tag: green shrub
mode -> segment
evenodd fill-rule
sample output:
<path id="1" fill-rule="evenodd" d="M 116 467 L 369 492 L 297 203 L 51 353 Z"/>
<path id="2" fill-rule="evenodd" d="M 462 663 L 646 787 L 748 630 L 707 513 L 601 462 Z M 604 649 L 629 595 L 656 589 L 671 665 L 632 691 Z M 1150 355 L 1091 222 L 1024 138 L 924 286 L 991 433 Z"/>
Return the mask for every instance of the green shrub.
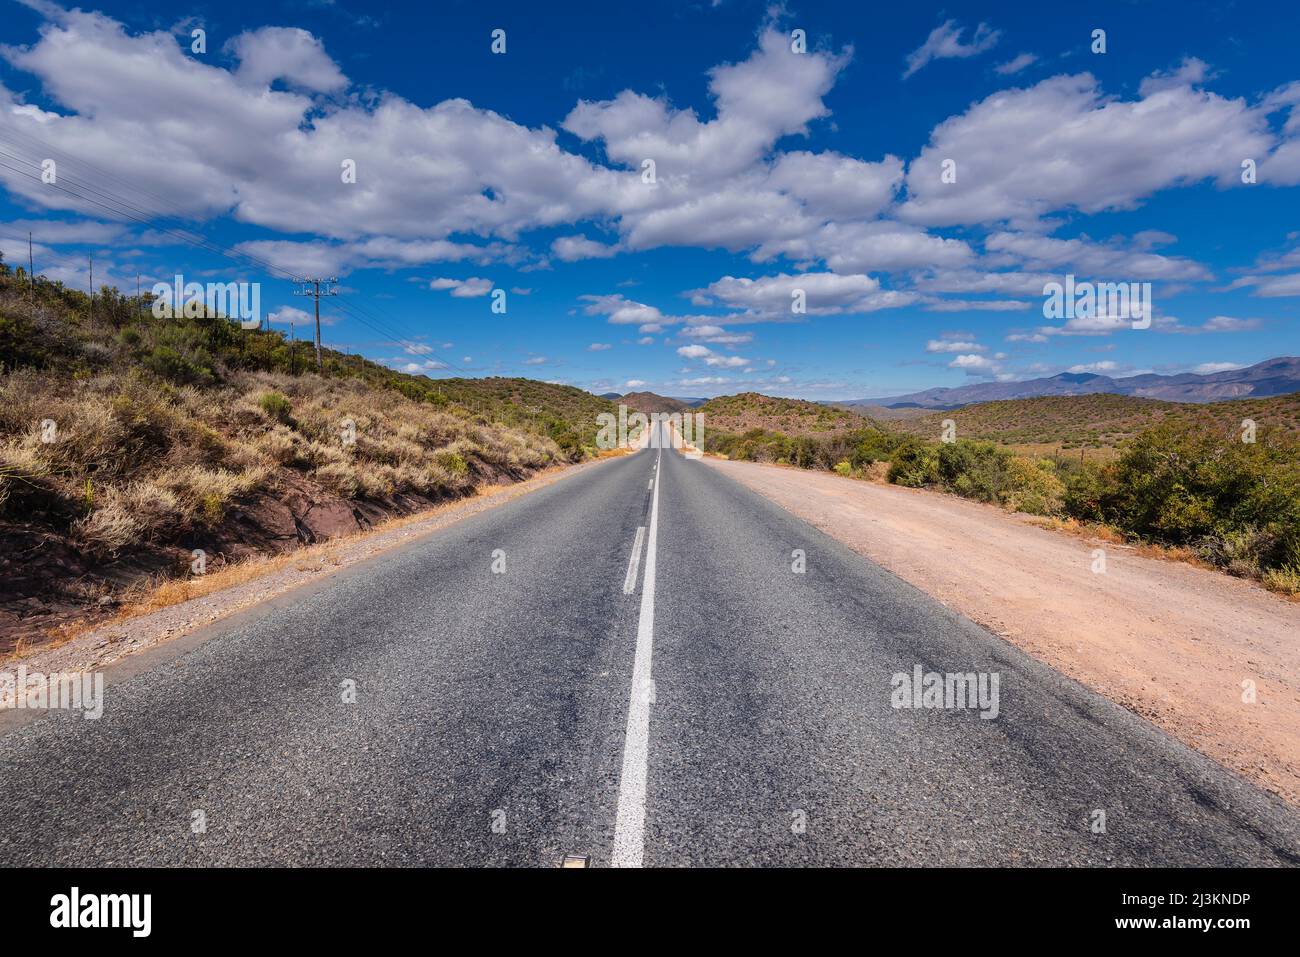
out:
<path id="1" fill-rule="evenodd" d="M 441 467 L 454 476 L 463 477 L 468 473 L 469 467 L 465 458 L 457 452 L 440 452 L 434 458 Z"/>
<path id="2" fill-rule="evenodd" d="M 893 455 L 886 479 L 891 483 L 909 487 L 921 487 L 939 484 L 938 459 L 938 452 L 934 447 L 912 440 L 900 446 Z"/>
<path id="3" fill-rule="evenodd" d="M 1012 456 L 1008 462 L 1006 472 L 1007 484 L 1002 503 L 1014 510 L 1036 515 L 1049 516 L 1058 514 L 1062 508 L 1065 486 L 1055 473 L 1053 463 L 1049 460 L 1034 461 L 1020 456 Z"/>
<path id="4" fill-rule="evenodd" d="M 1114 504 L 1118 493 L 1116 471 L 1113 464 L 1087 463 L 1083 465 L 1077 465 L 1064 473 L 1064 487 L 1062 509 L 1066 515 L 1083 521 L 1102 522 L 1114 512 Z"/>
<path id="5" fill-rule="evenodd" d="M 937 468 L 940 482 L 949 490 L 963 496 L 990 503 L 1001 503 L 1009 485 L 1007 471 L 1011 457 L 1011 453 L 990 443 L 961 440 L 956 442 L 940 444 Z"/>
<path id="6" fill-rule="evenodd" d="M 288 398 L 278 391 L 268 391 L 261 396 L 258 401 L 258 406 L 272 418 L 286 425 L 291 423 L 292 404 Z"/>
<path id="7" fill-rule="evenodd" d="M 1292 595 L 1300 595 L 1300 564 L 1290 564 L 1282 567 L 1266 570 L 1263 575 L 1264 584 L 1273 590 Z"/>

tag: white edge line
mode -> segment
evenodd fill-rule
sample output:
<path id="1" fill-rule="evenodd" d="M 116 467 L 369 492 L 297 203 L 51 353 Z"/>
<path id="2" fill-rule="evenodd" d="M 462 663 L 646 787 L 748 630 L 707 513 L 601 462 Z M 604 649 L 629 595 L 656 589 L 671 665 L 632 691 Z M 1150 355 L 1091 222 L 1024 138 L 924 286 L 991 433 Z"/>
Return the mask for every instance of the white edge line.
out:
<path id="1" fill-rule="evenodd" d="M 635 654 L 611 863 L 615 867 L 640 867 L 643 859 L 648 750 L 648 721 L 653 688 L 651 677 L 656 569 L 656 550 L 660 483 L 656 483 L 651 512 L 642 586 L 642 597 Z"/>
<path id="2" fill-rule="evenodd" d="M 623 594 L 630 594 L 635 590 L 641 553 L 646 527 L 639 526 L 636 533 L 632 552 L 623 587 Z"/>

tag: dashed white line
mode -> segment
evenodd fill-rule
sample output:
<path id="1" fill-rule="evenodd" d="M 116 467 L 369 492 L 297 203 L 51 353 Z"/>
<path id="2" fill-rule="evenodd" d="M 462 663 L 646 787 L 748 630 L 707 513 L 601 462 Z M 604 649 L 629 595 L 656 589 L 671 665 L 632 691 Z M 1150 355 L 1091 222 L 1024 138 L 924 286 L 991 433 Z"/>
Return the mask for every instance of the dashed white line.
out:
<path id="1" fill-rule="evenodd" d="M 623 594 L 630 594 L 635 590 L 642 546 L 646 529 L 645 526 L 638 526 L 633 549 L 623 587 Z"/>
<path id="2" fill-rule="evenodd" d="M 611 863 L 614 867 L 640 867 L 643 859 L 648 750 L 648 726 L 650 706 L 654 696 L 654 687 L 651 675 L 656 571 L 656 552 L 660 482 L 655 484 L 649 521 L 641 604 L 624 749 Z"/>

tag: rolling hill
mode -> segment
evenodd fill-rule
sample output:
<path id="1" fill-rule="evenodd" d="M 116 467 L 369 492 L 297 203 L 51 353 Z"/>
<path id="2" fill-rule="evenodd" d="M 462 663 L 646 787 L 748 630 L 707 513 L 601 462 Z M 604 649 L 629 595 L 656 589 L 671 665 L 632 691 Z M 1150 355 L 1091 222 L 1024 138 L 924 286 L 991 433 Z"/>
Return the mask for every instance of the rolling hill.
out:
<path id="1" fill-rule="evenodd" d="M 952 388 L 936 388 L 894 397 L 862 399 L 838 403 L 846 407 L 883 406 L 889 408 L 919 407 L 937 409 L 952 409 L 980 402 L 1055 396 L 1071 396 L 1104 393 L 1179 402 L 1211 402 L 1249 397 L 1260 398 L 1300 391 L 1300 357 L 1278 357 L 1241 369 L 1205 374 L 1186 373 L 1175 375 L 1148 374 L 1119 378 L 1089 373 L 1062 373 L 1055 376 L 1016 382 L 987 382 Z"/>
<path id="2" fill-rule="evenodd" d="M 650 392 L 631 392 L 620 397 L 617 401 L 625 405 L 631 410 L 638 411 L 646 414 L 682 412 L 688 410 L 690 406 L 687 402 L 677 399 L 663 396 Z"/>
<path id="3" fill-rule="evenodd" d="M 773 397 L 751 392 L 709 399 L 695 411 L 705 414 L 705 429 L 730 433 L 742 433 L 757 428 L 793 436 L 834 434 L 872 426 L 871 420 L 854 410 L 803 400 Z"/>

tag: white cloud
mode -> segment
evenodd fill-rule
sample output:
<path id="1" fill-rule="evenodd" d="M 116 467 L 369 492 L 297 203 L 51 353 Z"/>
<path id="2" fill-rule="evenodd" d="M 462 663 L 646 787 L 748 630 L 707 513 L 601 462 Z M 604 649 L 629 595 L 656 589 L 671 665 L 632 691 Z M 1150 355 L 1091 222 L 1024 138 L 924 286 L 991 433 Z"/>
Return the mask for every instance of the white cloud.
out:
<path id="1" fill-rule="evenodd" d="M 1100 374 L 1104 374 L 1116 371 L 1120 368 L 1117 362 L 1109 360 L 1106 360 L 1097 362 L 1070 366 L 1066 371 L 1075 374 L 1084 374 L 1089 373 Z"/>
<path id="2" fill-rule="evenodd" d="M 583 308 L 587 315 L 606 315 L 608 323 L 617 324 L 660 325 L 677 321 L 666 318 L 657 307 L 629 300 L 620 294 L 610 295 L 585 295 L 578 297 L 589 304 Z"/>
<path id="3" fill-rule="evenodd" d="M 767 181 L 767 185 L 798 198 L 809 212 L 835 218 L 874 217 L 891 203 L 903 180 L 903 161 L 891 154 L 879 163 L 869 163 L 836 153 L 791 152 L 782 154 L 772 168 Z"/>
<path id="4" fill-rule="evenodd" d="M 880 282 L 867 275 L 843 275 L 824 273 L 782 274 L 755 279 L 726 276 L 710 284 L 706 289 L 693 291 L 695 295 L 718 301 L 732 308 L 739 308 L 770 316 L 793 316 L 792 307 L 797 292 L 803 291 L 808 314 L 822 314 L 863 311 L 881 308 L 881 296 L 888 298 L 897 294 L 880 292 Z"/>
<path id="5" fill-rule="evenodd" d="M 290 322 L 298 331 L 307 328 L 314 328 L 315 322 L 314 312 L 309 312 L 295 307 L 285 306 L 268 313 L 268 321 L 273 325 L 282 325 L 289 328 Z M 340 315 L 326 311 L 321 313 L 320 322 L 323 327 L 336 325 L 342 320 Z"/>
<path id="6" fill-rule="evenodd" d="M 603 351 L 611 349 L 612 345 L 608 343 L 593 342 L 588 347 L 588 351 Z"/>
<path id="7" fill-rule="evenodd" d="M 709 71 L 709 93 L 716 102 L 716 119 L 702 122 L 693 110 L 674 110 L 664 101 L 626 90 L 610 101 L 580 101 L 561 126 L 584 141 L 603 140 L 606 154 L 615 161 L 640 170 L 643 159 L 654 158 L 658 180 L 691 173 L 721 180 L 754 164 L 781 136 L 806 133 L 808 123 L 829 113 L 822 101 L 849 56 L 810 51 L 804 54 L 793 53 L 787 35 L 769 27 L 759 36 L 759 49 L 743 62 L 718 66 Z"/>
<path id="8" fill-rule="evenodd" d="M 994 46 L 1000 38 L 1000 32 L 983 23 L 978 24 L 969 44 L 962 44 L 961 38 L 965 28 L 958 25 L 955 20 L 949 19 L 932 30 L 923 44 L 906 57 L 907 67 L 902 76 L 906 79 L 935 59 L 956 58 L 966 58 L 986 51 Z"/>
<path id="9" fill-rule="evenodd" d="M 1155 280 L 1198 280 L 1210 278 L 1210 272 L 1203 266 L 1183 257 L 1172 257 L 1134 248 L 1121 243 L 1097 244 L 1085 238 L 1062 239 L 1026 232 L 995 232 L 985 238 L 984 247 L 988 253 L 1006 255 L 1008 259 L 1030 270 L 1071 270 L 1087 276 L 1114 281 Z"/>
<path id="10" fill-rule="evenodd" d="M 1191 371 L 1194 373 L 1203 375 L 1235 370 L 1245 368 L 1244 364 L 1229 362 L 1207 362 L 1196 365 Z"/>
<path id="11" fill-rule="evenodd" d="M 949 363 L 949 367 L 964 370 L 969 376 L 993 376 L 999 371 L 999 366 L 990 358 L 972 353 L 957 356 Z"/>
<path id="12" fill-rule="evenodd" d="M 1253 289 L 1253 295 L 1270 298 L 1279 297 L 1300 296 L 1300 272 L 1282 275 L 1272 276 L 1248 276 L 1234 281 L 1228 288 L 1232 289 L 1249 287 Z"/>
<path id="13" fill-rule="evenodd" d="M 1075 208 L 1087 213 L 1111 209 L 1131 209 L 1156 190 L 1213 179 L 1222 187 L 1240 185 L 1240 157 L 1267 155 L 1273 142 L 1263 114 L 1240 99 L 1229 99 L 1185 85 L 1159 89 L 1133 101 L 1104 96 L 1092 75 L 1052 76 L 1032 87 L 996 92 L 938 125 L 907 173 L 908 199 L 900 213 L 911 221 L 928 225 L 1011 222 L 1032 223 L 1051 211 Z M 941 163 L 947 158 L 956 161 L 956 183 L 941 181 Z"/>
<path id="14" fill-rule="evenodd" d="M 294 86 L 317 92 L 335 92 L 347 86 L 349 82 L 335 63 L 326 53 L 320 41 L 303 29 L 280 27 L 265 27 L 243 33 L 228 42 L 227 47 L 241 63 L 235 74 L 239 81 L 265 88 L 281 78 Z"/>
<path id="15" fill-rule="evenodd" d="M 1012 59 L 996 66 L 994 71 L 1001 75 L 1012 75 L 1019 72 L 1038 61 L 1038 57 L 1034 54 L 1025 52 L 1019 54 Z"/>
<path id="16" fill-rule="evenodd" d="M 1219 332 L 1230 333 L 1254 330 L 1260 327 L 1261 321 L 1256 318 L 1237 318 L 1221 315 L 1217 315 L 1205 321 L 1199 328 L 1206 332 Z"/>
<path id="17" fill-rule="evenodd" d="M 447 278 L 435 278 L 429 282 L 429 288 L 436 291 L 445 290 L 450 290 L 452 296 L 460 298 L 473 298 L 488 295 L 493 289 L 493 283 L 490 279 L 480 278 L 473 278 L 462 280 Z"/>
<path id="18" fill-rule="evenodd" d="M 763 262 L 780 254 L 795 259 L 823 259 L 831 270 L 841 273 L 863 272 L 873 270 L 893 271 L 920 268 L 955 268 L 963 266 L 975 258 L 974 252 L 965 241 L 937 236 L 911 225 L 891 221 L 828 223 L 812 232 L 784 240 L 769 240 L 759 247 L 753 258 Z"/>
<path id="19" fill-rule="evenodd" d="M 564 262 L 572 262 L 586 259 L 601 258 L 609 258 L 619 253 L 619 247 L 615 245 L 608 245 L 597 242 L 580 235 L 560 237 L 554 240 L 551 246 L 552 255 Z"/>
<path id="20" fill-rule="evenodd" d="M 985 347 L 973 341 L 940 339 L 942 340 L 928 340 L 925 351 L 929 353 L 963 353 L 982 352 L 987 351 Z"/>

